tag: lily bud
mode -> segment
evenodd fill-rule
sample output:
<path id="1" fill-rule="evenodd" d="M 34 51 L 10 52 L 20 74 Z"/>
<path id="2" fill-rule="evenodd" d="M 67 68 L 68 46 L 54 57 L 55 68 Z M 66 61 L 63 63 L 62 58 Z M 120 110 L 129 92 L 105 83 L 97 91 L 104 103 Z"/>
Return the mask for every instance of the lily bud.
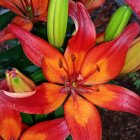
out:
<path id="1" fill-rule="evenodd" d="M 105 41 L 109 41 L 112 40 L 121 34 L 128 22 L 132 13 L 131 7 L 130 9 L 128 6 L 123 6 L 118 9 L 117 10 L 113 15 L 111 18 L 111 19 L 107 28 L 105 32 Z"/>
<path id="2" fill-rule="evenodd" d="M 48 14 L 47 23 L 47 32 L 49 43 L 58 48 L 60 48 L 63 44 L 65 37 L 67 27 L 68 13 L 68 0 L 51 0 L 49 4 Z"/>
<path id="3" fill-rule="evenodd" d="M 6 73 L 6 79 L 7 85 L 9 89 L 8 91 L 4 91 L 3 89 L 3 92 L 7 95 L 11 97 L 20 98 L 27 97 L 33 95 L 35 92 L 35 85 L 33 81 L 32 81 L 24 75 L 19 71 L 17 69 L 13 68 L 11 71 L 7 70 Z"/>
<path id="4" fill-rule="evenodd" d="M 136 71 L 140 69 L 140 37 L 138 37 L 138 38 L 134 40 L 131 46 L 131 49 L 130 47 L 127 53 L 127 56 L 126 57 L 124 66 L 121 72 L 121 75 L 126 74 L 130 72 L 132 72 Z"/>

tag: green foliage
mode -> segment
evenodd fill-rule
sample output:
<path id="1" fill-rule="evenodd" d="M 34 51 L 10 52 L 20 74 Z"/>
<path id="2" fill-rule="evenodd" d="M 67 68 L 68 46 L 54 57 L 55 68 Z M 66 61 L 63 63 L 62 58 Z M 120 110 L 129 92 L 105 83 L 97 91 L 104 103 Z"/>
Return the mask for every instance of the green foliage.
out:
<path id="1" fill-rule="evenodd" d="M 27 124 L 30 125 L 32 125 L 34 122 L 32 116 L 32 115 L 24 113 L 20 113 L 21 117 L 22 117 L 22 121 Z"/>
<path id="2" fill-rule="evenodd" d="M 64 115 L 64 111 L 63 106 L 60 106 L 55 112 L 55 117 L 57 118 L 65 116 Z"/>
<path id="3" fill-rule="evenodd" d="M 34 115 L 34 118 L 35 122 L 39 122 L 44 121 L 47 119 L 47 113 L 46 115 L 36 114 L 38 115 Z"/>
<path id="4" fill-rule="evenodd" d="M 15 18 L 15 14 L 11 12 L 7 12 L 1 15 L 0 16 L 0 30 L 1 30 L 5 27 L 6 27 L 9 22 L 10 24 L 10 22 L 13 18 L 14 16 Z"/>
<path id="5" fill-rule="evenodd" d="M 128 76 L 131 80 L 133 85 L 136 89 L 140 89 L 140 73 L 136 72 L 134 72 L 129 74 L 128 75 Z"/>
<path id="6" fill-rule="evenodd" d="M 42 70 L 40 69 L 39 69 L 31 75 L 31 79 L 35 82 L 39 82 L 47 80 L 46 79 L 43 74 Z"/>
<path id="7" fill-rule="evenodd" d="M 136 80 L 133 84 L 137 90 L 138 89 L 140 88 L 140 79 Z"/>
<path id="8" fill-rule="evenodd" d="M 72 137 L 71 136 L 67 136 L 69 137 L 65 140 L 72 140 Z"/>

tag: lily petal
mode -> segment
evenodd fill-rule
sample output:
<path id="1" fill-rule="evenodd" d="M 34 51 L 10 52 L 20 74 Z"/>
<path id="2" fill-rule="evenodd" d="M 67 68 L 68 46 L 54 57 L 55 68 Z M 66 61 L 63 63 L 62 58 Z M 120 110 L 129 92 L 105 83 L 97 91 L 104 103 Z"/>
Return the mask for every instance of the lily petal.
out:
<path id="1" fill-rule="evenodd" d="M 22 98 L 18 98 L 20 99 L 10 97 L 5 95 L 1 90 L 0 93 L 0 101 L 1 101 L 11 108 L 25 113 L 38 114 L 50 113 L 51 112 L 58 108 L 64 101 L 67 96 L 67 94 L 60 94 L 62 87 L 54 84 L 44 83 L 36 88 L 36 93 L 33 95 L 28 97 Z"/>
<path id="2" fill-rule="evenodd" d="M 81 0 L 81 2 L 83 2 L 87 9 L 90 11 L 102 5 L 105 1 L 106 0 Z"/>
<path id="3" fill-rule="evenodd" d="M 18 15 L 19 15 L 23 17 L 25 17 L 23 13 L 21 12 L 25 12 L 23 10 L 23 7 L 20 1 L 18 0 L 11 0 L 13 1 L 9 0 L 8 1 L 6 0 L 0 0 L 0 6 L 4 7 L 11 10 L 12 11 Z"/>
<path id="4" fill-rule="evenodd" d="M 139 17 L 140 17 L 140 1 L 138 0 L 125 0 L 126 4 L 127 2 L 129 6 L 136 12 Z"/>
<path id="5" fill-rule="evenodd" d="M 56 139 L 59 140 L 63 140 L 67 138 L 69 134 L 69 130 L 68 129 L 64 118 L 59 118 L 61 119 L 57 119 L 49 121 L 42 122 L 35 125 L 26 130 L 21 137 L 21 140 L 52 140 Z"/>
<path id="6" fill-rule="evenodd" d="M 19 26 L 28 31 L 32 31 L 31 30 L 33 26 L 32 22 L 23 18 L 22 18 L 18 16 L 16 16 L 12 21 L 11 23 Z M 4 28 L 1 32 L 0 30 L 0 42 L 6 41 L 9 40 L 17 38 L 8 30 L 8 27 Z"/>
<path id="7" fill-rule="evenodd" d="M 7 86 L 7 81 L 8 80 L 4 79 L 0 81 L 0 90 L 3 90 L 8 91 L 9 89 L 8 84 Z"/>
<path id="8" fill-rule="evenodd" d="M 78 140 L 90 140 L 92 139 L 97 140 L 101 140 L 102 131 L 101 127 L 101 123 L 100 116 L 98 112 L 95 107 L 91 103 L 86 100 L 82 98 L 78 95 L 76 95 L 75 101 L 71 95 L 68 100 L 68 102 L 67 100 L 64 106 L 64 109 L 66 121 L 70 130 L 71 134 L 73 138 L 73 139 Z"/>
<path id="9" fill-rule="evenodd" d="M 7 106 L 1 102 L 0 103 L 0 138 L 4 139 L 5 140 L 15 139 L 16 140 L 19 138 L 21 132 L 22 126 L 20 115 L 20 113 L 14 110 L 7 108 Z"/>
<path id="10" fill-rule="evenodd" d="M 81 70 L 81 73 L 84 78 L 85 76 L 85 84 L 98 84 L 103 83 L 115 78 L 120 72 L 124 64 L 126 55 L 129 47 L 131 44 L 134 38 L 136 37 L 140 30 L 138 23 L 131 23 L 126 29 L 118 38 L 110 42 L 103 43 L 97 46 L 90 51 L 85 58 L 85 62 L 84 60 Z M 135 33 L 134 31 L 135 29 Z"/>
<path id="11" fill-rule="evenodd" d="M 67 61 L 68 65 L 70 69 L 70 73 L 72 73 L 74 71 L 73 64 L 75 65 L 77 71 L 79 71 L 80 67 L 82 63 L 86 53 L 94 46 L 96 40 L 94 39 L 96 38 L 95 29 L 94 25 L 90 18 L 89 14 L 86 10 L 83 4 L 79 2 L 75 3 L 74 2 L 70 2 L 69 9 L 69 14 L 75 23 L 76 29 L 76 34 L 69 40 L 67 48 L 64 55 Z M 72 57 L 76 58 L 74 62 L 73 63 Z"/>
<path id="12" fill-rule="evenodd" d="M 107 108 L 107 109 L 111 110 L 127 112 L 138 115 L 140 115 L 140 97 L 136 95 L 136 94 L 129 90 L 125 88 L 119 86 L 108 84 L 104 85 L 101 85 L 98 87 L 99 91 L 95 92 L 92 91 L 91 93 L 82 94 L 82 96 L 83 96 L 88 99 L 88 100 L 101 107 Z"/>
<path id="13" fill-rule="evenodd" d="M 24 51 L 27 56 L 34 64 L 38 66 L 42 66 L 42 60 L 44 56 L 44 55 L 48 56 L 48 59 L 52 57 L 58 58 L 56 57 L 62 56 L 59 52 L 48 43 L 44 40 L 26 31 L 15 25 L 11 25 L 13 24 L 9 25 L 9 29 L 20 41 Z"/>
<path id="14" fill-rule="evenodd" d="M 48 81 L 54 83 L 64 84 L 65 80 L 68 78 L 69 72 L 67 64 L 65 59 L 61 53 L 55 49 L 53 49 L 49 52 L 48 50 L 48 54 L 45 54 L 42 64 L 42 69 L 45 76 Z"/>
<path id="15" fill-rule="evenodd" d="M 32 6 L 35 11 L 34 12 L 36 13 L 34 13 L 36 17 L 39 16 L 37 19 L 41 20 L 46 22 L 47 13 L 49 2 L 49 0 L 32 0 Z M 43 18 L 44 17 L 46 18 Z"/>

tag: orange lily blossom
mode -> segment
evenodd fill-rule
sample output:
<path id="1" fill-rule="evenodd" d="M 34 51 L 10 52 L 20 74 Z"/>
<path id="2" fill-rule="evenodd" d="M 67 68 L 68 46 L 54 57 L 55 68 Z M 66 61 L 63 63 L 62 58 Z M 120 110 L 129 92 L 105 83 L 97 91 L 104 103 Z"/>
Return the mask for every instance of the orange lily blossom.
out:
<path id="1" fill-rule="evenodd" d="M 115 85 L 105 83 L 118 76 L 124 64 L 127 51 L 133 40 L 136 37 L 140 30 L 138 23 L 134 23 L 129 25 L 121 35 L 116 39 L 110 42 L 102 43 L 98 46 L 94 47 L 96 41 L 94 25 L 90 19 L 89 15 L 82 4 L 78 2 L 73 5 L 75 10 L 70 9 L 70 14 L 72 18 L 76 24 L 77 31 L 75 35 L 69 40 L 64 56 L 55 48 L 42 39 L 26 31 L 15 25 L 9 25 L 9 30 L 19 39 L 26 54 L 33 63 L 38 65 L 42 67 L 45 76 L 48 82 L 36 87 L 36 93 L 31 96 L 19 99 L 10 97 L 3 92 L 5 91 L 1 91 L 0 97 L 0 101 L 4 103 L 11 108 L 24 112 L 29 113 L 47 113 L 51 112 L 55 110 L 64 103 L 64 115 L 69 129 L 73 139 L 78 140 L 82 139 L 83 140 L 90 139 L 97 140 L 101 139 L 102 132 L 101 121 L 100 116 L 94 104 L 107 109 L 132 113 L 140 116 L 140 98 L 136 94 L 129 90 L 125 88 Z"/>
<path id="2" fill-rule="evenodd" d="M 28 125 L 23 124 L 19 112 L 9 108 L 7 108 L 7 106 L 0 102 L 0 139 L 7 140 L 18 140 L 20 137 L 20 140 L 43 140 L 50 139 L 52 140 L 58 138 L 56 139 L 61 140 L 67 138 L 69 134 L 69 130 L 68 129 L 64 118 L 61 118 L 49 121 L 45 121 L 40 123 L 38 123 L 30 127 L 26 126 Z"/>
<path id="3" fill-rule="evenodd" d="M 32 29 L 33 25 L 32 23 L 33 23 L 39 20 L 44 21 L 46 21 L 47 13 L 48 6 L 49 0 L 0 0 L 0 6 L 4 7 L 9 9 L 18 15 L 13 19 L 11 23 L 12 23 L 16 24 L 29 31 Z M 16 38 L 8 31 L 7 27 L 0 31 L 0 42 L 2 42 L 8 40 Z"/>

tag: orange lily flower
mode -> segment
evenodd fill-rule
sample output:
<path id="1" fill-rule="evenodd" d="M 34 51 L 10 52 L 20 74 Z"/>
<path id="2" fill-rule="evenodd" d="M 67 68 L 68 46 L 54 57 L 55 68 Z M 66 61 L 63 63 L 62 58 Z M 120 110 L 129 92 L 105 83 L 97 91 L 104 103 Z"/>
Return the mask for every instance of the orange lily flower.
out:
<path id="1" fill-rule="evenodd" d="M 42 21 L 46 21 L 47 13 L 48 6 L 49 0 L 0 0 L 0 6 L 4 7 L 9 9 L 18 15 L 13 19 L 11 23 L 17 24 L 18 25 L 24 29 L 30 31 L 32 31 L 31 30 L 33 26 L 32 22 L 33 23 L 39 20 Z M 11 34 L 7 28 L 7 27 L 1 31 L 0 32 L 0 42 L 2 42 L 7 40 L 14 39 L 15 37 L 15 36 Z"/>
<path id="2" fill-rule="evenodd" d="M 53 139 L 51 140 L 58 138 L 56 139 L 61 140 L 67 138 L 69 134 L 69 130 L 68 129 L 64 118 L 57 119 L 49 121 L 45 121 L 34 125 L 35 126 L 30 127 L 26 126 L 25 128 L 25 124 L 22 124 L 22 121 L 19 112 L 6 107 L 7 106 L 0 102 L 0 139 L 7 140 L 16 140 L 20 138 L 20 140 L 40 140 Z"/>
<path id="3" fill-rule="evenodd" d="M 102 132 L 100 116 L 94 104 L 111 110 L 122 111 L 140 115 L 140 97 L 131 91 L 125 88 L 115 85 L 105 83 L 118 76 L 124 64 L 127 51 L 133 40 L 137 35 L 139 33 L 140 29 L 139 25 L 136 23 L 129 25 L 123 33 L 116 39 L 110 42 L 103 43 L 95 47 L 92 46 L 96 43 L 95 33 L 95 29 L 93 24 L 84 6 L 80 2 L 73 5 L 75 10 L 70 12 L 71 16 L 76 23 L 77 31 L 75 35 L 69 40 L 64 56 L 56 49 L 43 40 L 36 36 L 31 34 L 15 25 L 10 25 L 9 28 L 12 33 L 19 39 L 22 45 L 24 50 L 30 59 L 31 60 L 42 67 L 44 74 L 46 78 L 49 82 L 41 85 L 36 88 L 36 92 L 33 96 L 18 99 L 7 96 L 4 92 L 1 91 L 0 100 L 8 106 L 17 110 L 29 113 L 47 113 L 51 112 L 55 110 L 64 103 L 64 113 L 68 127 L 73 138 L 77 140 L 82 139 L 82 140 L 89 139 L 100 140 L 101 138 Z"/>

